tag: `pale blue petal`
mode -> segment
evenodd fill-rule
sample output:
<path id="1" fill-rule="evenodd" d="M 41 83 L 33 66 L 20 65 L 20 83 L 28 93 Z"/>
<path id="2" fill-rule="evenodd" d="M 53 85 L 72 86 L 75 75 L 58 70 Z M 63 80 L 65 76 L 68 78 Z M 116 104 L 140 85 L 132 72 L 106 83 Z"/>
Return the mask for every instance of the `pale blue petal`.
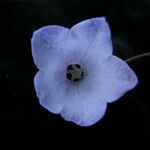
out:
<path id="1" fill-rule="evenodd" d="M 60 113 L 63 118 L 68 121 L 74 122 L 74 123 L 79 125 L 82 126 L 89 126 L 94 124 L 100 120 L 101 120 L 104 115 L 106 111 L 107 103 L 105 102 L 103 102 L 98 99 L 94 99 L 94 96 L 89 96 L 91 97 L 86 96 L 85 97 L 74 99 L 76 98 L 71 99 L 68 102 L 64 107 L 62 112 Z"/>
<path id="2" fill-rule="evenodd" d="M 106 110 L 107 104 L 107 102 L 101 100 L 101 94 L 97 91 L 99 91 L 99 85 L 95 80 L 90 74 L 86 74 L 86 75 L 83 80 L 79 83 L 68 84 L 68 88 L 66 92 L 65 98 L 63 98 L 64 106 L 62 112 L 60 113 L 63 118 L 68 121 L 71 121 L 81 126 L 89 126 L 96 123 L 97 122 L 104 116 Z"/>
<path id="3" fill-rule="evenodd" d="M 77 39 L 79 44 L 82 44 L 82 46 L 87 53 L 91 51 L 98 51 L 101 58 L 110 56 L 112 53 L 112 49 L 111 36 L 110 29 L 106 20 L 104 17 L 99 17 L 101 18 L 96 18 L 88 19 L 77 24 L 71 28 L 71 34 L 72 38 Z"/>
<path id="4" fill-rule="evenodd" d="M 36 75 L 34 79 L 35 91 L 36 89 L 37 96 L 39 99 L 40 104 L 45 108 L 51 112 L 54 113 L 59 114 L 62 109 L 63 105 L 64 93 L 65 93 L 64 90 L 66 91 L 65 76 L 66 71 L 64 67 L 64 66 L 58 64 L 54 62 L 53 62 L 50 68 L 49 67 L 49 71 L 45 70 L 46 71 L 39 71 Z"/>
<path id="5" fill-rule="evenodd" d="M 112 56 L 105 61 L 101 66 L 101 76 L 100 74 L 101 82 L 101 90 L 100 90 L 102 94 L 101 95 L 105 101 L 106 100 L 108 102 L 112 102 L 118 99 L 122 96 L 128 91 L 132 89 L 137 85 L 138 81 L 137 77 L 134 72 L 128 65 L 126 62 L 115 56 Z"/>
<path id="6" fill-rule="evenodd" d="M 47 26 L 43 27 L 36 31 L 35 31 L 31 40 L 32 52 L 33 58 L 36 65 L 39 69 L 43 69 L 49 62 L 53 57 L 54 53 L 56 53 L 55 51 L 60 48 L 63 41 L 68 33 L 69 30 L 66 28 L 60 26 L 54 25 L 50 26 Z"/>

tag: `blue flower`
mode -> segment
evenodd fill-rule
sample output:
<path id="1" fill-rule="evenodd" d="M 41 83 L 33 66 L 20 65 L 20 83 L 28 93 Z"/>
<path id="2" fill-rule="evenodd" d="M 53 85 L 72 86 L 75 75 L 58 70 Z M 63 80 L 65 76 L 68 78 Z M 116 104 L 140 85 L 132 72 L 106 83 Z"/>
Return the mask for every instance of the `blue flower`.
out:
<path id="1" fill-rule="evenodd" d="M 112 47 L 110 30 L 105 18 L 101 17 L 99 18 L 94 18 L 83 21 L 75 25 L 70 29 L 63 27 L 55 25 L 45 26 L 34 32 L 33 36 L 31 40 L 32 50 L 33 59 L 35 64 L 39 70 L 34 79 L 34 83 L 37 96 L 41 105 L 52 113 L 59 114 L 67 121 L 71 121 L 81 126 L 88 126 L 92 125 L 101 119 L 104 115 L 107 107 L 107 103 L 115 101 L 118 99 L 128 91 L 135 87 L 138 81 L 136 75 L 126 62 L 117 57 L 112 54 L 113 49 Z"/>

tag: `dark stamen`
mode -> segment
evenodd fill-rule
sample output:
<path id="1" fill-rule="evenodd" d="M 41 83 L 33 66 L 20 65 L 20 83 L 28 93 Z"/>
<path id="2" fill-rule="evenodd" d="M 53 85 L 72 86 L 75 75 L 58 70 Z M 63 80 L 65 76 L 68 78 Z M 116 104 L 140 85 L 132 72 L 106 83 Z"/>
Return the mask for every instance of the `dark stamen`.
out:
<path id="1" fill-rule="evenodd" d="M 76 78 L 72 81 L 76 82 L 80 80 L 79 78 Z"/>
<path id="2" fill-rule="evenodd" d="M 83 77 L 83 70 L 81 73 L 81 77 Z"/>
<path id="3" fill-rule="evenodd" d="M 73 66 L 72 65 L 68 65 L 67 68 L 67 70 L 73 70 Z"/>
<path id="4" fill-rule="evenodd" d="M 68 79 L 75 82 L 82 80 L 84 71 L 83 72 L 83 68 L 78 64 L 71 64 L 67 66 L 66 77 Z"/>
<path id="5" fill-rule="evenodd" d="M 76 64 L 76 67 L 80 69 L 81 69 L 81 66 L 78 64 Z"/>
<path id="6" fill-rule="evenodd" d="M 72 76 L 70 73 L 67 73 L 66 75 L 67 79 L 71 80 Z"/>

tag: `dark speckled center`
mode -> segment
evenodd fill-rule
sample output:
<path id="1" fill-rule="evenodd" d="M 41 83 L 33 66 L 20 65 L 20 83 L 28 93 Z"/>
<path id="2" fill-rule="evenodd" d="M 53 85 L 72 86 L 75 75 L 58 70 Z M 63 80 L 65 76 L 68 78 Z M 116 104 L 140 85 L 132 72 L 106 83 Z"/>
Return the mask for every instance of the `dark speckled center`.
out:
<path id="1" fill-rule="evenodd" d="M 71 64 L 67 66 L 66 78 L 69 80 L 76 82 L 81 80 L 83 77 L 83 72 L 84 74 L 83 68 L 80 68 L 82 67 L 78 64 Z"/>

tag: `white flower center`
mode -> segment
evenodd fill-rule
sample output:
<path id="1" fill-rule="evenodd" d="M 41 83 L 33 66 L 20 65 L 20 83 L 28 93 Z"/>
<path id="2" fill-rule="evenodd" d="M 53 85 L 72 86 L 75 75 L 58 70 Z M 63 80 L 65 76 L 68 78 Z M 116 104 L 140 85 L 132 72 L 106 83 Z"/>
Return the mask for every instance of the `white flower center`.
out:
<path id="1" fill-rule="evenodd" d="M 80 81 L 83 77 L 83 71 L 84 73 L 83 68 L 80 68 L 82 67 L 78 64 L 71 64 L 67 66 L 66 78 L 72 81 L 77 82 L 75 81 Z"/>

